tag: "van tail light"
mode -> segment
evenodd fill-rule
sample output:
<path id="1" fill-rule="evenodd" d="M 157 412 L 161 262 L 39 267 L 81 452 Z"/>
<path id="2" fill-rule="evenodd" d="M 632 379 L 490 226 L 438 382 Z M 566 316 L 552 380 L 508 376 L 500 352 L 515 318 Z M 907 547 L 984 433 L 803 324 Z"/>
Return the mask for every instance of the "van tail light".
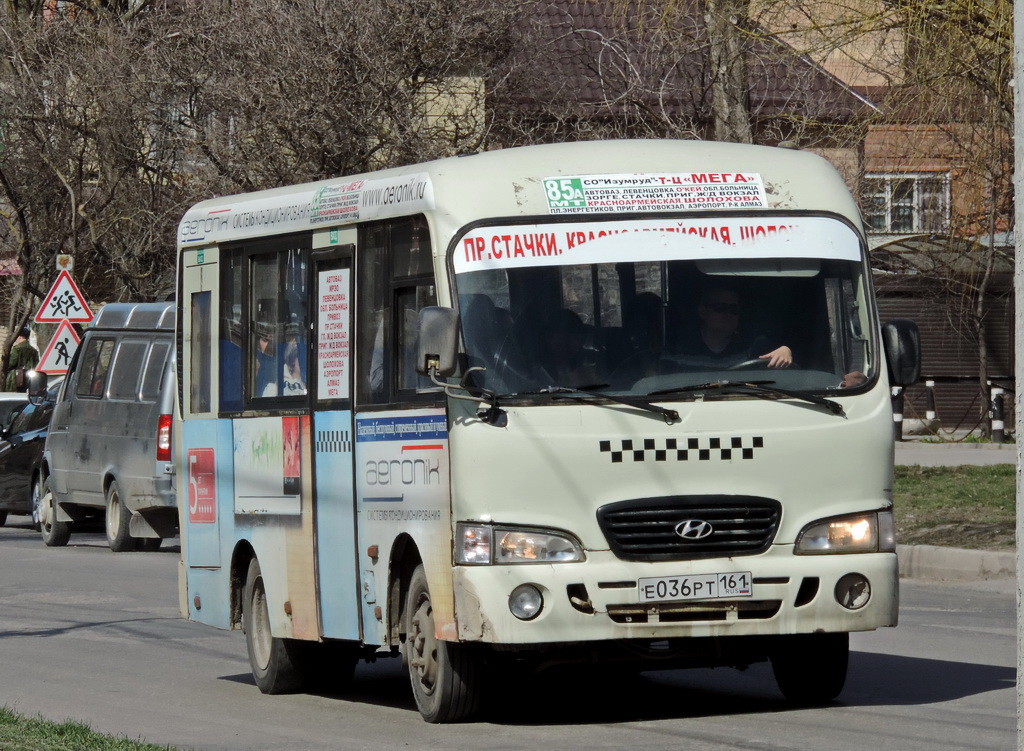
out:
<path id="1" fill-rule="evenodd" d="M 157 461 L 163 462 L 167 462 L 171 461 L 171 448 L 172 416 L 169 414 L 161 414 L 158 420 L 157 443 Z"/>

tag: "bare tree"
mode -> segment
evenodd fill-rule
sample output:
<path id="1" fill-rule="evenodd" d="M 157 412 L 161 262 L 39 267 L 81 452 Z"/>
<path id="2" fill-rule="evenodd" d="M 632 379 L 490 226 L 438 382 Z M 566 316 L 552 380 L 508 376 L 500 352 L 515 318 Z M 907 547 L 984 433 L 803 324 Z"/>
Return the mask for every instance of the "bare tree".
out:
<path id="1" fill-rule="evenodd" d="M 939 198 L 949 213 L 945 224 L 918 223 L 906 232 L 929 234 L 930 255 L 903 262 L 917 278 L 925 281 L 945 310 L 950 326 L 974 346 L 983 416 L 987 408 L 987 382 L 991 369 L 989 345 L 994 274 L 1013 263 L 995 238 L 1012 228 L 1011 143 L 1012 114 L 1011 59 L 1012 45 L 1011 0 L 948 0 L 939 4 L 925 0 L 792 0 L 786 3 L 762 2 L 755 12 L 760 22 L 805 53 L 868 90 L 884 105 L 865 124 L 877 169 L 896 175 L 941 169 L 950 175 L 951 194 Z M 863 206 L 870 218 L 873 206 Z"/>
<path id="2" fill-rule="evenodd" d="M 515 3 L 492 7 L 449 0 L 309 0 L 236 0 L 232 3 L 150 0 L 63 3 L 59 6 L 8 0 L 0 27 L 0 104 L 4 126 L 0 170 L 0 255 L 16 260 L 23 273 L 7 278 L 3 289 L 11 329 L 34 311 L 55 273 L 52 259 L 59 253 L 74 253 L 78 283 L 92 300 L 153 299 L 172 289 L 175 229 L 187 205 L 212 195 L 272 187 L 484 148 L 490 135 L 477 101 L 482 73 L 507 54 Z"/>

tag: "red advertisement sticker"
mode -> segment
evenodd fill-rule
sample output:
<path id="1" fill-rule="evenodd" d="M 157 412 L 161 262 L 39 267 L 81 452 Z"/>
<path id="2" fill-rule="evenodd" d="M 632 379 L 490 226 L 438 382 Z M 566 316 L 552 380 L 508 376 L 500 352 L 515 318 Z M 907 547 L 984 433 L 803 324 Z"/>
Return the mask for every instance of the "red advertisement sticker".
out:
<path id="1" fill-rule="evenodd" d="M 214 523 L 216 519 L 216 496 L 215 451 L 211 448 L 189 449 L 187 456 L 188 462 L 188 517 L 189 523 Z"/>

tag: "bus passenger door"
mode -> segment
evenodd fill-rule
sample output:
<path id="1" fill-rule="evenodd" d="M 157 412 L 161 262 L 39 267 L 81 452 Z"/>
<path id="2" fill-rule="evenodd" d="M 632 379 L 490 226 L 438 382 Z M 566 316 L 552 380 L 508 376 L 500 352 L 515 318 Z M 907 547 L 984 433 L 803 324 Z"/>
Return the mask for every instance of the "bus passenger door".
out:
<path id="1" fill-rule="evenodd" d="M 356 514 L 353 471 L 353 425 L 351 367 L 352 297 L 352 259 L 356 230 L 333 230 L 330 235 L 332 244 L 342 233 L 350 243 L 313 252 L 312 306 L 314 326 L 310 376 L 312 402 L 317 571 L 317 586 L 324 637 L 353 640 L 361 639 L 359 574 L 356 546 Z"/>

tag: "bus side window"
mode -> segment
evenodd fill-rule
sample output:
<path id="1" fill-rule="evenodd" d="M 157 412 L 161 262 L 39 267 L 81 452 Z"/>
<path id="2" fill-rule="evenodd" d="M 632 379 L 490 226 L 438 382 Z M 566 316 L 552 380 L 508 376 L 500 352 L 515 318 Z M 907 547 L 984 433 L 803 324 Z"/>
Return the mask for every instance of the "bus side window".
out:
<path id="1" fill-rule="evenodd" d="M 221 248 L 218 340 L 216 346 L 219 411 L 231 413 L 251 409 L 267 409 L 272 399 L 282 407 L 290 402 L 296 409 L 307 392 L 308 328 L 307 308 L 308 280 L 308 256 L 311 246 L 311 235 L 307 233 L 257 239 L 225 245 Z"/>
<path id="2" fill-rule="evenodd" d="M 204 413 L 211 410 L 212 392 L 210 380 L 212 369 L 212 313 L 211 309 L 212 295 L 210 291 L 192 293 L 191 304 L 191 339 L 192 343 L 191 370 L 190 410 L 194 413 Z"/>
<path id="3" fill-rule="evenodd" d="M 418 389 L 431 384 L 415 373 L 415 348 L 419 309 L 436 303 L 430 238 L 425 220 L 415 217 L 369 225 L 363 230 L 357 264 L 358 283 L 357 304 L 357 396 L 361 404 L 385 404 L 414 400 Z"/>
<path id="4" fill-rule="evenodd" d="M 219 364 L 219 395 L 221 411 L 241 411 L 243 407 L 242 370 L 243 344 L 242 303 L 244 256 L 239 253 L 227 254 L 223 262 L 224 272 L 220 293 L 221 304 L 218 354 Z"/>
<path id="5" fill-rule="evenodd" d="M 359 365 L 357 372 L 357 395 L 361 404 L 381 404 L 387 402 L 387 364 L 385 354 L 385 342 L 388 336 L 385 330 L 388 322 L 388 286 L 389 281 L 387 247 L 387 225 L 373 225 L 364 231 L 358 260 L 357 312 L 358 319 L 357 354 Z"/>
<path id="6" fill-rule="evenodd" d="M 436 293 L 433 284 L 423 284 L 397 290 L 395 295 L 397 322 L 397 349 L 400 360 L 398 371 L 398 391 L 407 391 L 428 388 L 432 385 L 428 377 L 417 374 L 415 370 L 416 345 L 418 330 L 418 313 L 421 308 L 436 305 Z"/>

